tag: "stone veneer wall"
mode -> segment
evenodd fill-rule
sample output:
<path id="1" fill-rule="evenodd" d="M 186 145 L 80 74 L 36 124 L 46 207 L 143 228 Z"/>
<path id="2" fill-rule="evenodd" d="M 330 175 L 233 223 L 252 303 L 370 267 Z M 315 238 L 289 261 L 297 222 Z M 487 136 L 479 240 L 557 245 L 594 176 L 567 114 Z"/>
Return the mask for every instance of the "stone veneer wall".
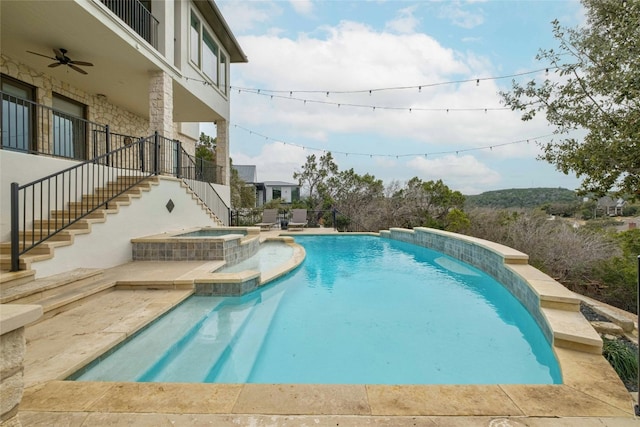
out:
<path id="1" fill-rule="evenodd" d="M 21 426 L 18 415 L 19 405 L 22 398 L 24 387 L 24 360 L 26 349 L 26 342 L 24 334 L 25 326 L 41 317 L 43 312 L 41 306 L 34 305 L 2 304 L 0 310 L 0 425 L 8 427 L 17 427 Z"/>
<path id="2" fill-rule="evenodd" d="M 240 237 L 230 239 L 216 238 L 178 238 L 140 239 L 132 239 L 132 256 L 134 261 L 179 261 L 214 260 L 225 260 L 228 265 L 233 265 L 255 254 L 259 248 L 259 239 L 255 238 L 242 241 Z"/>
<path id="3" fill-rule="evenodd" d="M 536 322 L 543 332 L 548 342 L 553 343 L 553 333 L 543 316 L 540 307 L 540 298 L 524 279 L 508 267 L 505 263 L 505 256 L 480 244 L 478 239 L 466 236 L 424 228 L 415 228 L 414 230 L 396 229 L 380 232 L 381 237 L 405 242 L 435 250 L 474 266 L 490 275 L 514 295 L 525 307 L 534 318 Z"/>
<path id="4" fill-rule="evenodd" d="M 90 94 L 63 82 L 38 72 L 25 65 L 14 60 L 4 55 L 0 55 L 0 72 L 25 83 L 36 87 L 36 103 L 51 107 L 53 102 L 53 93 L 57 93 L 87 106 L 87 120 L 102 124 L 109 124 L 111 132 L 127 135 L 138 136 L 147 136 L 152 133 L 148 119 L 136 115 L 113 104 L 109 103 L 107 99 L 96 94 Z M 46 139 L 43 135 L 39 135 L 42 150 L 42 140 Z M 88 147 L 91 151 L 94 147 Z"/>
<path id="5" fill-rule="evenodd" d="M 156 130 L 167 133 L 163 136 L 171 139 L 176 134 L 177 124 L 171 121 L 172 109 L 164 107 L 166 102 L 172 101 L 172 87 L 170 77 L 165 74 L 152 76 L 150 87 L 150 103 L 158 109 L 151 123 L 149 119 L 137 115 L 109 102 L 106 97 L 87 93 L 66 83 L 43 74 L 5 55 L 0 54 L 0 73 L 4 74 L 37 88 L 35 101 L 40 104 L 51 107 L 53 102 L 53 93 L 57 93 L 87 106 L 87 120 L 97 123 L 110 125 L 110 132 L 137 137 L 145 137 L 153 134 L 156 122 L 160 127 Z M 180 134 L 180 138 L 183 143 L 183 147 L 190 155 L 195 155 L 195 149 L 196 141 L 186 135 Z M 47 147 L 43 147 L 43 141 L 47 141 L 46 135 L 39 135 L 39 148 L 45 152 Z M 120 148 L 117 144 L 123 141 L 115 137 L 112 149 Z M 93 146 L 86 148 L 93 151 Z M 94 154 L 90 150 L 88 155 Z"/>

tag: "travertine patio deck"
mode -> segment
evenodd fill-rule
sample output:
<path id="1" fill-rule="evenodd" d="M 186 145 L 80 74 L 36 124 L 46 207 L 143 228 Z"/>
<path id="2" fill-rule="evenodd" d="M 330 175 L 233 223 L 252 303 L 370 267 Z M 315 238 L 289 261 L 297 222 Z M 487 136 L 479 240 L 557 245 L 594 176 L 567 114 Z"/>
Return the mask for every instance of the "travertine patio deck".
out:
<path id="1" fill-rule="evenodd" d="M 211 266 L 200 262 L 129 263 L 104 272 L 108 280 L 125 280 L 131 285 L 80 303 L 66 311 L 26 329 L 27 349 L 24 372 L 26 388 L 20 408 L 20 419 L 25 426 L 52 425 L 79 426 L 115 425 L 156 426 L 430 426 L 635 426 L 640 424 L 633 414 L 633 401 L 607 362 L 601 356 L 555 347 L 563 374 L 564 385 L 496 385 L 424 386 L 264 384 L 194 384 L 87 382 L 61 381 L 67 376 L 126 338 L 189 296 L 192 291 L 181 285 L 180 279 L 195 269 L 207 269 Z M 135 281 L 141 281 L 156 289 L 136 289 Z M 164 286 L 153 286 L 154 281 L 163 282 Z M 262 234 L 277 235 L 278 230 Z"/>

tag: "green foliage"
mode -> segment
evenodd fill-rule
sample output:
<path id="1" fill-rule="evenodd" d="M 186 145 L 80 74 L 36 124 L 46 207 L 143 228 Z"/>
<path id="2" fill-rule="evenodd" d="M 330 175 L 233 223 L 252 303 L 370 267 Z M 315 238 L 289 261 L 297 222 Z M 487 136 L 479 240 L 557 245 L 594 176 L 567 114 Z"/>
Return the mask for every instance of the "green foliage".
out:
<path id="1" fill-rule="evenodd" d="M 234 209 L 247 208 L 255 208 L 256 204 L 256 200 L 255 187 L 250 184 L 248 185 L 244 180 L 240 178 L 238 171 L 232 167 L 231 170 L 230 182 L 231 204 Z"/>
<path id="2" fill-rule="evenodd" d="M 334 161 L 331 152 L 327 152 L 318 159 L 315 154 L 308 156 L 305 163 L 299 172 L 298 171 L 293 174 L 293 178 L 298 181 L 299 185 L 308 193 L 308 202 L 312 210 L 319 210 L 324 203 L 326 199 L 330 198 L 329 190 L 329 179 L 338 173 L 338 166 Z"/>
<path id="3" fill-rule="evenodd" d="M 508 208 L 534 208 L 546 205 L 550 207 L 556 205 L 563 205 L 572 206 L 580 203 L 580 200 L 574 191 L 561 188 L 527 188 L 525 189 L 508 189 L 485 192 L 477 195 L 466 196 L 466 206 L 470 208 L 475 207 Z"/>
<path id="4" fill-rule="evenodd" d="M 542 158 L 553 164 L 564 173 L 574 172 L 583 178 L 581 190 L 603 195 L 612 189 L 637 195 L 640 187 L 640 79 L 640 62 L 638 58 L 637 42 L 640 38 L 640 2 L 636 0 L 623 1 L 583 0 L 587 19 L 584 27 L 570 28 L 562 27 L 557 20 L 553 22 L 553 34 L 559 45 L 559 49 L 541 50 L 537 58 L 557 76 L 542 83 L 533 80 L 523 85 L 514 81 L 511 92 L 501 92 L 504 103 L 514 109 L 522 112 L 522 120 L 530 120 L 542 111 L 559 137 L 546 144 Z M 587 130 L 584 138 L 571 137 L 570 133 L 577 129 Z"/>
<path id="5" fill-rule="evenodd" d="M 622 254 L 618 256 L 614 256 L 598 264 L 595 269 L 594 279 L 599 283 L 598 290 L 598 299 L 607 303 L 623 309 L 627 311 L 637 313 L 637 258 L 640 253 L 640 229 L 634 229 L 614 234 L 614 238 L 622 250 Z"/>
<path id="6" fill-rule="evenodd" d="M 202 132 L 200 135 L 200 138 L 196 145 L 196 149 L 195 154 L 197 158 L 201 158 L 208 161 L 215 162 L 215 155 L 216 139 L 209 136 Z"/>
<path id="7" fill-rule="evenodd" d="M 635 381 L 638 377 L 638 361 L 636 352 L 620 340 L 612 340 L 604 338 L 603 341 L 603 355 L 614 369 L 620 378 L 624 381 Z"/>

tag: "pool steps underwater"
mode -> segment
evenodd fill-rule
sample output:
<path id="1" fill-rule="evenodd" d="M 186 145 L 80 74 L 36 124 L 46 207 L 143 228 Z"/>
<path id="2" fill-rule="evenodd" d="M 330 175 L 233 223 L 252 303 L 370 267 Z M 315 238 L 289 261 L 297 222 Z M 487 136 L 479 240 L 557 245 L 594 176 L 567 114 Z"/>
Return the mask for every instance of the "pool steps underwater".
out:
<path id="1" fill-rule="evenodd" d="M 239 366 L 253 366 L 281 297 L 282 289 L 266 298 L 257 295 L 247 300 L 241 307 L 219 306 L 216 312 L 212 311 L 213 316 L 208 316 L 195 328 L 188 333 L 185 339 L 174 346 L 181 354 L 188 354 L 189 358 L 178 359 L 178 351 L 171 354 L 171 358 L 161 358 L 139 381 L 184 382 L 220 382 L 223 377 L 227 383 L 245 382 L 250 375 L 250 371 L 237 372 L 232 362 L 237 355 L 251 363 Z M 215 332 L 214 341 L 203 347 L 201 353 L 193 353 L 192 348 L 199 348 L 195 341 L 212 339 L 206 332 Z M 261 324 L 257 336 L 245 336 L 244 332 L 248 323 Z M 161 368 L 166 368 L 167 374 L 160 376 L 156 375 Z M 228 319 L 234 318 L 229 325 L 220 324 Z M 176 360 L 180 360 L 181 364 L 177 364 Z"/>

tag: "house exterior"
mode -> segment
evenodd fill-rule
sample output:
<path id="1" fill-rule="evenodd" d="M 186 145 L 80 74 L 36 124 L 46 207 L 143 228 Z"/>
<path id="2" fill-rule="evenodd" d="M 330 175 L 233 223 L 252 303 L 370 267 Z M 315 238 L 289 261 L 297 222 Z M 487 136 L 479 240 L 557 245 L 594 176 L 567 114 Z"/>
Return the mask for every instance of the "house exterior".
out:
<path id="1" fill-rule="evenodd" d="M 264 181 L 265 192 L 264 193 L 263 204 L 275 199 L 281 199 L 282 203 L 289 204 L 300 199 L 300 186 L 297 184 L 280 181 Z"/>
<path id="2" fill-rule="evenodd" d="M 604 215 L 611 216 L 619 216 L 623 214 L 623 210 L 626 204 L 625 200 L 621 198 L 615 199 L 609 196 L 605 196 L 598 199 L 597 204 L 597 209 L 603 211 Z"/>
<path id="3" fill-rule="evenodd" d="M 130 147 L 125 160 L 107 156 L 94 163 L 129 171 L 151 170 L 154 175 L 203 180 L 210 195 L 197 195 L 224 223 L 230 207 L 229 123 L 230 119 L 229 88 L 230 64 L 247 62 L 247 58 L 213 0 L 160 1 L 152 0 L 87 0 L 33 1 L 0 1 L 1 32 L 0 77 L 2 136 L 0 144 L 0 241 L 6 242 L 11 234 L 10 183 L 25 184 L 110 153 Z M 50 209 L 61 209 L 57 201 L 73 193 L 83 194 L 93 183 L 88 176 L 77 173 L 73 180 L 60 185 L 47 207 L 33 208 L 39 197 L 20 199 L 28 213 L 23 226 L 28 226 Z M 216 123 L 217 150 L 216 163 L 205 167 L 192 165 L 201 122 Z M 165 195 L 161 205 L 177 204 L 168 223 L 180 224 L 195 220 L 188 214 L 178 221 L 182 206 L 173 199 L 182 197 Z M 155 140 L 155 147 L 137 150 L 145 139 Z M 160 217 L 167 214 L 156 207 L 153 211 Z M 161 179 L 161 187 L 170 181 Z"/>
<path id="4" fill-rule="evenodd" d="M 258 182 L 257 169 L 256 165 L 233 165 L 232 167 L 238 172 L 238 176 L 245 182 L 255 187 L 256 193 L 256 203 L 258 207 L 263 205 L 268 202 L 275 199 L 281 199 L 284 204 L 289 204 L 300 199 L 300 187 L 298 184 L 279 181 L 270 181 Z"/>

